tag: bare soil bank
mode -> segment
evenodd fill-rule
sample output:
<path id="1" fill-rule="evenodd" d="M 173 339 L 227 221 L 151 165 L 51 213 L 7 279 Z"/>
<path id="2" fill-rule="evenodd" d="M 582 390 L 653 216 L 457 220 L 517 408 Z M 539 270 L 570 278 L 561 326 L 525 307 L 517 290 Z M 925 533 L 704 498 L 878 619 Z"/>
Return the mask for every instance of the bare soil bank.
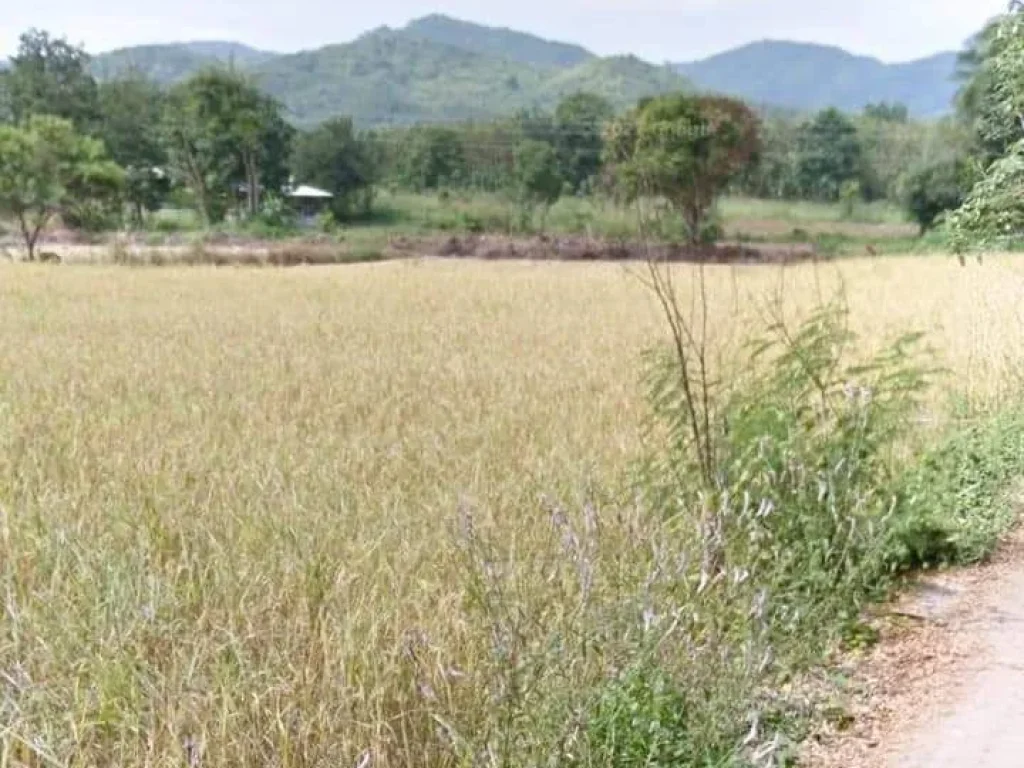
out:
<path id="1" fill-rule="evenodd" d="M 750 244 L 729 242 L 695 247 L 679 244 L 651 243 L 570 236 L 517 236 L 476 234 L 418 237 L 397 236 L 382 241 L 378 247 L 358 246 L 325 237 L 316 237 L 269 240 L 217 234 L 189 243 L 175 239 L 159 244 L 149 243 L 131 236 L 104 240 L 85 241 L 68 233 L 58 233 L 38 246 L 38 255 L 47 254 L 47 260 L 69 263 L 120 263 L 128 265 L 229 265 L 276 266 L 321 265 L 427 257 L 495 260 L 624 262 L 652 260 L 687 263 L 728 264 L 790 264 L 816 259 L 819 255 L 812 244 Z M 0 246 L 0 254 L 12 260 L 22 258 L 23 246 L 9 237 Z"/>
<path id="2" fill-rule="evenodd" d="M 467 258 L 489 260 L 608 261 L 642 261 L 652 259 L 660 261 L 724 264 L 791 263 L 813 259 L 817 255 L 813 246 L 804 244 L 792 245 L 723 243 L 696 247 L 674 244 L 613 241 L 572 236 L 557 237 L 553 236 L 517 237 L 486 235 L 450 236 L 441 240 L 394 240 L 389 247 L 397 251 L 448 258 Z"/>

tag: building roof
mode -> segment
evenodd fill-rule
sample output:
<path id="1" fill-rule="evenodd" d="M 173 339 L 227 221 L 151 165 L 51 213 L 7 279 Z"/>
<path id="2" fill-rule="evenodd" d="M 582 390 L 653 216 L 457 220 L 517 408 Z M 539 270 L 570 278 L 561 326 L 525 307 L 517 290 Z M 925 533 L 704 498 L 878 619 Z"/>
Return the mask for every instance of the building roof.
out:
<path id="1" fill-rule="evenodd" d="M 296 198 L 328 199 L 334 197 L 330 192 L 307 185 L 301 185 L 287 192 L 288 197 Z"/>

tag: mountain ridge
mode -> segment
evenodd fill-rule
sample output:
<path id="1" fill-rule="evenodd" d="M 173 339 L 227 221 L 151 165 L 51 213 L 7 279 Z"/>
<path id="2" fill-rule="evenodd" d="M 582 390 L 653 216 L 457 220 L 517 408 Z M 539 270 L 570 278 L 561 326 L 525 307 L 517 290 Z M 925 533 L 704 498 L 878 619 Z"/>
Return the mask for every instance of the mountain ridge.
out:
<path id="1" fill-rule="evenodd" d="M 485 26 L 462 20 L 444 14 L 434 13 L 411 21 L 399 30 L 406 34 L 422 37 L 480 53 L 498 55 L 520 63 L 542 66 L 574 67 L 598 56 L 580 45 L 547 39 L 536 35 L 504 27 Z"/>
<path id="2" fill-rule="evenodd" d="M 307 125 L 338 114 L 351 114 L 361 124 L 488 118 L 523 109 L 551 109 L 558 98 L 580 89 L 597 91 L 622 109 L 644 96 L 680 89 L 705 91 L 740 97 L 761 108 L 808 112 L 831 106 L 856 113 L 869 103 L 903 102 L 914 117 L 934 118 L 949 112 L 958 86 L 953 78 L 957 53 L 945 52 L 901 63 L 886 63 L 874 57 L 852 53 L 838 46 L 773 39 L 758 40 L 699 60 L 659 66 L 634 56 L 600 57 L 580 45 L 550 40 L 510 28 L 484 26 L 441 14 L 429 14 L 398 28 L 380 27 L 348 41 L 292 53 L 275 53 L 228 41 L 198 41 L 127 47 L 94 56 L 92 67 L 98 79 L 110 79 L 133 67 L 163 85 L 171 85 L 206 67 L 231 62 L 284 102 L 295 122 Z"/>
<path id="3" fill-rule="evenodd" d="M 808 111 L 834 106 L 850 111 L 861 111 L 868 103 L 901 102 L 916 117 L 933 118 L 949 112 L 957 89 L 955 78 L 957 52 L 946 51 L 904 62 L 886 63 L 874 57 L 852 53 L 838 46 L 767 39 L 762 39 L 699 60 L 674 64 L 676 70 L 693 80 L 697 86 L 758 102 Z"/>
<path id="4" fill-rule="evenodd" d="M 311 124 L 336 114 L 333 103 L 345 104 L 361 124 L 403 124 L 419 121 L 441 122 L 449 120 L 488 119 L 530 109 L 552 110 L 562 98 L 582 89 L 600 94 L 621 110 L 642 97 L 692 87 L 680 74 L 628 57 L 601 59 L 595 57 L 573 67 L 531 64 L 444 43 L 384 27 L 361 35 L 356 41 L 274 58 L 250 70 L 253 77 L 270 93 L 280 98 L 298 124 Z"/>

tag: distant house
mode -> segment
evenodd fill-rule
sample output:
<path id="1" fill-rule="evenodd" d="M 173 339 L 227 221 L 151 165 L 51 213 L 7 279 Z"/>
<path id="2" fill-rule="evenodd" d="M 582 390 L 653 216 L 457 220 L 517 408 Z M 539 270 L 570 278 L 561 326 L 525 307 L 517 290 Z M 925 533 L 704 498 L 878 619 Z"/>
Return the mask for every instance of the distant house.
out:
<path id="1" fill-rule="evenodd" d="M 286 188 L 284 192 L 285 196 L 292 201 L 296 209 L 303 218 L 308 219 L 314 218 L 328 206 L 334 195 L 327 191 L 308 185 L 300 185 L 293 188 Z"/>

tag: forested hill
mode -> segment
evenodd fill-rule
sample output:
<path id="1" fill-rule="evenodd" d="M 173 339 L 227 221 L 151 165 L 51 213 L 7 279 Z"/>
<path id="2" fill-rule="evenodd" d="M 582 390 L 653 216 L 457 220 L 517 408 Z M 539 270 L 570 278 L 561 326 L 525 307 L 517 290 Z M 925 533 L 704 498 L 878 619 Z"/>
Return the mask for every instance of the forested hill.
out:
<path id="1" fill-rule="evenodd" d="M 739 96 L 757 105 L 807 111 L 829 106 L 858 112 L 868 103 L 903 102 L 914 116 L 930 117 L 947 112 L 957 85 L 952 79 L 956 55 L 948 52 L 910 63 L 889 65 L 827 46 L 768 41 L 751 44 L 701 61 L 662 67 L 631 57 L 600 58 L 578 45 L 551 41 L 517 31 L 483 26 L 432 14 L 398 29 L 381 28 L 349 42 L 291 54 L 273 54 L 236 43 L 189 43 L 128 48 L 95 56 L 92 69 L 100 79 L 109 79 L 132 67 L 163 84 L 172 84 L 214 63 L 228 63 L 252 73 L 265 88 L 284 102 L 294 122 L 309 125 L 339 114 L 351 115 L 362 125 L 494 117 L 525 108 L 551 108 L 562 96 L 580 89 L 598 92 L 618 106 L 630 105 L 641 97 L 671 90 L 696 88 Z"/>
<path id="2" fill-rule="evenodd" d="M 287 55 L 268 54 L 243 47 L 213 51 L 198 49 L 195 44 L 139 47 L 96 56 L 92 70 L 101 79 L 111 78 L 131 67 L 164 84 L 173 83 L 217 61 L 226 62 L 232 56 L 235 66 L 250 72 L 267 91 L 282 101 L 297 124 L 310 125 L 340 114 L 353 116 L 361 125 L 398 124 L 422 121 L 486 119 L 532 108 L 550 110 L 565 96 L 580 90 L 598 92 L 618 107 L 630 106 L 642 97 L 691 87 L 687 80 L 670 68 L 653 65 L 634 57 L 599 58 L 577 48 L 506 30 L 496 30 L 434 16 L 418 21 L 399 31 L 381 27 L 351 42 Z"/>
<path id="3" fill-rule="evenodd" d="M 897 102 L 905 104 L 910 114 L 919 117 L 935 117 L 950 111 L 957 84 L 953 78 L 956 68 L 957 53 L 947 52 L 907 63 L 886 64 L 874 58 L 854 55 L 842 49 L 830 46 L 778 41 L 761 41 L 722 53 L 700 61 L 677 65 L 677 70 L 695 82 L 698 87 L 741 97 L 752 102 L 809 111 L 834 106 L 847 111 L 860 111 L 868 103 Z"/>
<path id="4" fill-rule="evenodd" d="M 278 54 L 258 50 L 242 44 L 233 42 L 204 41 L 186 43 L 138 46 L 120 49 L 101 54 L 93 58 L 92 65 L 93 75 L 102 80 L 112 79 L 132 68 L 160 84 L 170 84 L 184 79 L 198 71 L 211 65 L 232 63 L 236 66 L 248 69 L 275 58 Z"/>
<path id="5" fill-rule="evenodd" d="M 411 22 L 402 31 L 407 35 L 422 38 L 491 56 L 497 56 L 516 62 L 538 66 L 563 67 L 572 67 L 594 58 L 594 54 L 579 45 L 547 40 L 533 35 L 504 28 L 489 27 L 463 21 L 439 14 L 433 14 Z"/>

